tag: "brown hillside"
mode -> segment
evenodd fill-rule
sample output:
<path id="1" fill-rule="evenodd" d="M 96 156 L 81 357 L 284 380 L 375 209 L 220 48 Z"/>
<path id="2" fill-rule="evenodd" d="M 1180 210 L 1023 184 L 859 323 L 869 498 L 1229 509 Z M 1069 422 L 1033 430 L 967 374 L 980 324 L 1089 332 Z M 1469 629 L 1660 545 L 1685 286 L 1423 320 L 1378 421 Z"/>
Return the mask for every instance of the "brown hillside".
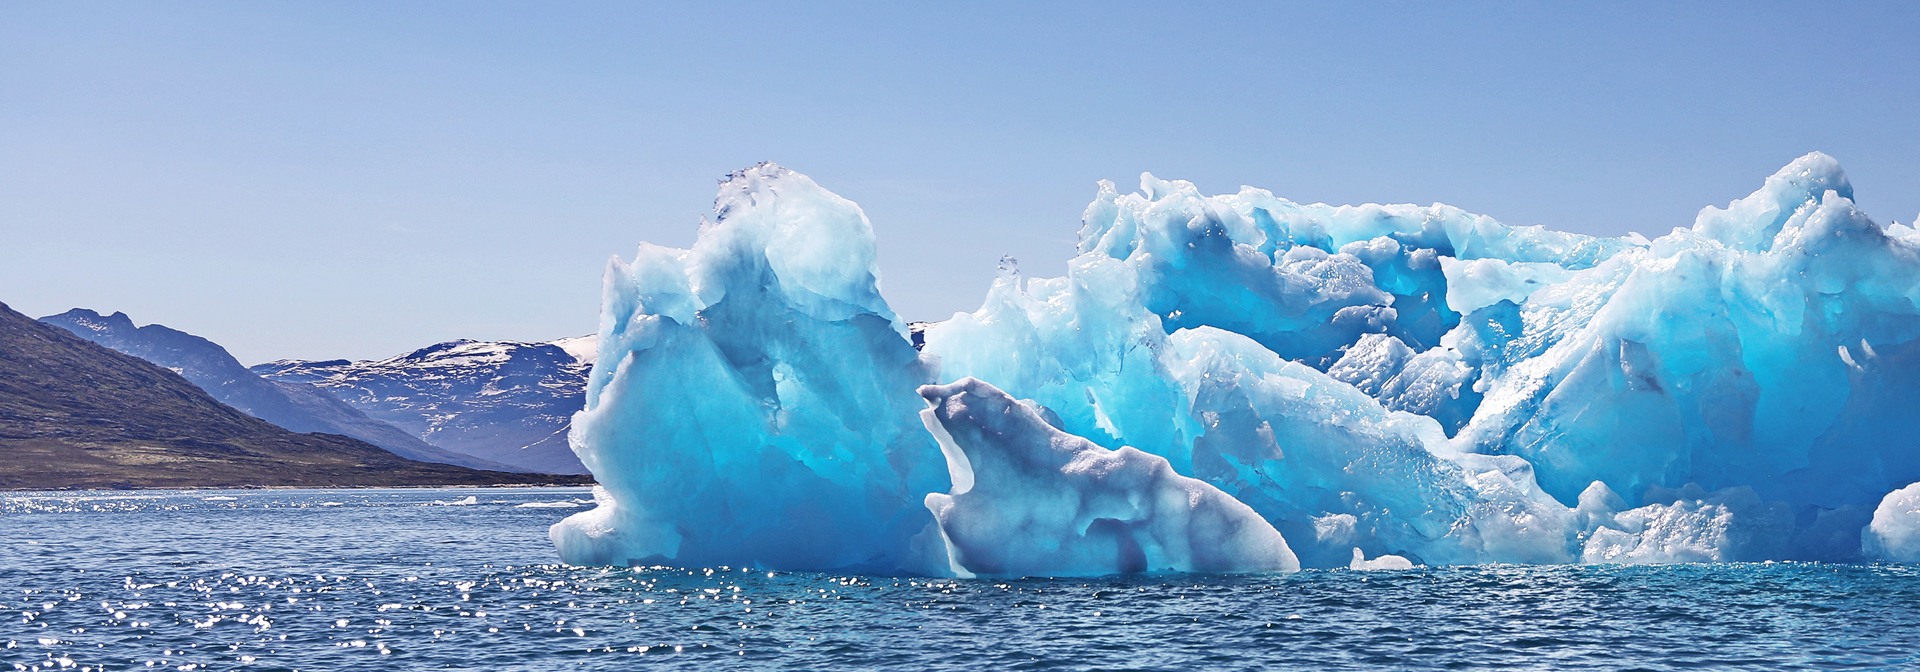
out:
<path id="1" fill-rule="evenodd" d="M 295 434 L 221 404 L 188 380 L 168 370 L 77 337 L 60 328 L 35 321 L 0 303 L 0 489 L 70 489 L 288 486 L 311 487 L 579 483 L 587 478 L 483 471 L 450 465 L 412 461 L 360 440 L 329 434 Z"/>

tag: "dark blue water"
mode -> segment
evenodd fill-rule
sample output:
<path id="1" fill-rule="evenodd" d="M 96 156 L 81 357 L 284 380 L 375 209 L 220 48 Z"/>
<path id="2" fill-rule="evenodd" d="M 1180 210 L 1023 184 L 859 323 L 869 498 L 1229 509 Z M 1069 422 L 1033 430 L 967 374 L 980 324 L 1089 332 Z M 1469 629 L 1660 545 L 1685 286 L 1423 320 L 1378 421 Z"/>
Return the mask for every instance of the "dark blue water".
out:
<path id="1" fill-rule="evenodd" d="M 1385 572 L 1309 571 L 1287 576 L 1153 576 L 1085 580 L 954 581 L 775 573 L 727 567 L 701 571 L 559 567 L 544 530 L 590 497 L 584 489 L 473 489 L 60 494 L 7 496 L 0 520 L 0 670 L 539 670 L 566 669 L 968 670 L 1537 669 L 1894 669 L 1920 665 L 1920 567 L 1784 563 L 1650 567 L 1467 567 Z"/>

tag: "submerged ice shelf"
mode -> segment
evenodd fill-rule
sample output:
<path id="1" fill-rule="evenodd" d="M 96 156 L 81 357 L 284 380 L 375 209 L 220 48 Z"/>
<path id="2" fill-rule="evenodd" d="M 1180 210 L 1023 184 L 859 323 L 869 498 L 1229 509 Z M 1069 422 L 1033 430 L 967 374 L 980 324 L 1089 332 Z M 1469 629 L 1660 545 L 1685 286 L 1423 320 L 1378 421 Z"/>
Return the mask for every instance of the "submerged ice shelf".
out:
<path id="1" fill-rule="evenodd" d="M 1851 188 L 1835 160 L 1817 152 L 1792 162 L 1750 195 L 1659 238 L 1599 238 L 1500 223 L 1449 207 L 1300 205 L 1251 187 L 1220 197 L 1146 174 L 1136 194 L 1101 183 L 1064 277 L 1027 278 L 1005 267 L 980 308 L 925 329 L 919 353 L 880 293 L 872 229 L 858 207 L 798 174 L 768 163 L 729 176 L 692 250 L 644 245 L 633 261 L 609 264 L 597 359 L 570 442 L 604 487 L 598 506 L 555 526 L 551 535 L 568 563 L 703 565 L 938 574 L 1093 574 L 1141 570 L 1242 571 L 1476 563 L 1649 563 L 1778 559 L 1920 559 L 1920 495 L 1907 486 L 1920 479 L 1920 436 L 1903 426 L 1920 397 L 1920 232 L 1874 222 L 1854 207 Z"/>

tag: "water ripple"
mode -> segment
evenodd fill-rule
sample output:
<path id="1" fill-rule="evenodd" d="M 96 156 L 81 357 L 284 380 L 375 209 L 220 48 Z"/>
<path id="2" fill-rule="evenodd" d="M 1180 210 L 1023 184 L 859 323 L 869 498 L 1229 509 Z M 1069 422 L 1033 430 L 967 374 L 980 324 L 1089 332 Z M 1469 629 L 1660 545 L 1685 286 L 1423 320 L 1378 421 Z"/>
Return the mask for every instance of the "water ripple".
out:
<path id="1" fill-rule="evenodd" d="M 749 669 L 1077 670 L 1438 669 L 1497 667 L 1528 669 L 1829 669 L 1905 667 L 1920 663 L 1920 573 L 1910 566 L 1783 563 L 1657 567 L 1466 567 L 1381 572 L 1309 571 L 1293 575 L 1112 577 L 1103 579 L 945 580 L 778 573 L 746 569 L 582 568 L 556 565 L 544 528 L 573 509 L 525 504 L 578 500 L 578 488 L 19 495 L 0 501 L 0 669 L 344 670 Z M 471 506 L 433 506 L 472 496 Z"/>

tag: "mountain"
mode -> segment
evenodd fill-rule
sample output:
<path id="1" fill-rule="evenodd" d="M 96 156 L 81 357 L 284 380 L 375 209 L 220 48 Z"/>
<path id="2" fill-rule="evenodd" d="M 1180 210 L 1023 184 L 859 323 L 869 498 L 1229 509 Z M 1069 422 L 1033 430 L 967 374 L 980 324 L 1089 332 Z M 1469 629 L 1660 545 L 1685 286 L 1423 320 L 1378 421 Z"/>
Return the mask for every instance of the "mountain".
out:
<path id="1" fill-rule="evenodd" d="M 588 336 L 543 343 L 458 340 L 438 344 L 379 361 L 279 361 L 253 366 L 252 371 L 272 381 L 319 386 L 374 419 L 389 423 L 437 446 L 492 461 L 547 473 L 583 474 L 588 473 L 566 441 L 573 413 L 584 408 L 585 386 L 598 339 Z"/>
<path id="2" fill-rule="evenodd" d="M 384 422 L 377 421 L 319 388 L 305 384 L 269 381 L 248 370 L 219 345 L 207 339 L 158 324 L 136 327 L 126 314 L 119 312 L 104 316 L 92 310 L 76 308 L 65 313 L 41 318 L 42 322 L 58 326 L 88 340 L 177 372 L 223 403 L 296 433 L 318 432 L 343 435 L 369 442 L 409 459 L 501 471 L 528 471 L 518 468 L 439 448 Z"/>
<path id="3" fill-rule="evenodd" d="M 65 330 L 33 320 L 0 303 L 0 489 L 161 488 L 279 486 L 318 487 L 567 483 L 579 478 L 476 470 L 458 466 L 408 460 L 374 445 L 345 436 L 293 433 L 223 404 L 183 376 L 146 361 L 85 340 Z"/>
<path id="4" fill-rule="evenodd" d="M 598 336 L 593 334 L 584 336 L 565 338 L 549 342 L 549 344 L 559 347 L 572 356 L 580 363 L 589 366 L 594 362 L 598 347 Z"/>

